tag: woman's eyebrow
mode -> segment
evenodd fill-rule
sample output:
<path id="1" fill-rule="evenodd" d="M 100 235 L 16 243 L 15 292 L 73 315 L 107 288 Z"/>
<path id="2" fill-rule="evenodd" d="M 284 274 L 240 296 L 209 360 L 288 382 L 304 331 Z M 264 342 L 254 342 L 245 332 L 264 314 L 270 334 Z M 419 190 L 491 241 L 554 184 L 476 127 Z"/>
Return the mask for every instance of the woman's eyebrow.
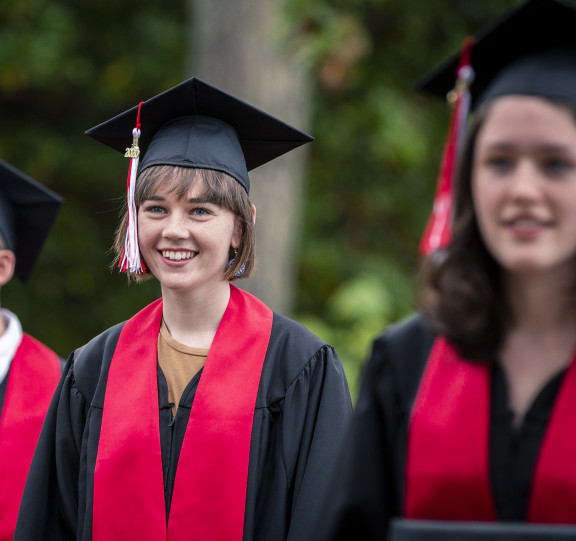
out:
<path id="1" fill-rule="evenodd" d="M 200 195 L 202 196 L 187 199 L 188 204 L 189 203 L 214 203 L 206 196 Z"/>

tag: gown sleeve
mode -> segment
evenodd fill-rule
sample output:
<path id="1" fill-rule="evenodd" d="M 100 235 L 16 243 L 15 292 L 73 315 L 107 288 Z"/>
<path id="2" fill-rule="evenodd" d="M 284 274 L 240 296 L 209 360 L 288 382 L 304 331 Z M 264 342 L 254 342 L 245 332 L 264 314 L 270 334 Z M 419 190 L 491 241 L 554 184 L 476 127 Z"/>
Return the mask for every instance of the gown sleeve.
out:
<path id="1" fill-rule="evenodd" d="M 373 541 L 386 539 L 390 517 L 401 515 L 406 434 L 410 408 L 434 338 L 424 326 L 420 317 L 416 316 L 403 324 L 389 329 L 374 341 L 372 352 L 363 374 L 361 386 L 353 417 L 338 456 L 327 491 L 323 496 L 322 523 L 317 527 L 314 539 L 321 541 L 341 541 L 353 539 Z"/>
<path id="2" fill-rule="evenodd" d="M 23 496 L 14 537 L 15 541 L 45 540 L 55 541 L 76 539 L 78 510 L 78 479 L 81 442 L 87 405 L 74 382 L 73 362 L 71 357 L 66 365 L 63 376 L 50 404 L 32 462 Z"/>
<path id="3" fill-rule="evenodd" d="M 283 432 L 282 436 L 284 449 L 283 453 L 286 471 L 291 473 L 294 487 L 287 541 L 301 541 L 306 538 L 313 523 L 317 518 L 319 499 L 325 490 L 329 474 L 334 465 L 335 452 L 342 440 L 352 411 L 352 405 L 346 378 L 339 358 L 331 347 L 323 346 L 290 386 L 285 396 Z"/>

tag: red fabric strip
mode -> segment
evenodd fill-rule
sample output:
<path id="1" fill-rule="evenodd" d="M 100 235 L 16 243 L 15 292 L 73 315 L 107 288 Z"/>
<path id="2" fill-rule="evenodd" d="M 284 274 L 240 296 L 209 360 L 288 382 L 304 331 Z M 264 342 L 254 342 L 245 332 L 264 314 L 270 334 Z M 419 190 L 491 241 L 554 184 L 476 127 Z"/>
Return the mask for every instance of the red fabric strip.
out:
<path id="1" fill-rule="evenodd" d="M 574 424 L 576 408 L 576 355 L 565 376 L 560 388 L 536 463 L 527 519 L 532 522 L 576 524 L 576 432 Z"/>
<path id="2" fill-rule="evenodd" d="M 490 367 L 485 364 L 475 364 L 461 360 L 451 344 L 439 337 L 435 342 L 421 382 L 414 406 L 408 432 L 405 483 L 404 516 L 408 518 L 488 521 L 496 518 L 489 477 Z"/>
<path id="3" fill-rule="evenodd" d="M 108 379 L 95 475 L 93 527 L 94 541 L 136 539 L 147 541 L 182 541 L 192 538 L 216 540 L 242 540 L 249 452 L 254 408 L 262 367 L 271 331 L 272 312 L 256 298 L 232 286 L 230 301 L 213 342 L 199 383 L 179 460 L 167 533 L 158 422 L 157 369 L 157 339 L 161 322 L 162 304 L 159 300 L 143 310 L 125 324 L 113 357 Z"/>
<path id="4" fill-rule="evenodd" d="M 194 531 L 194 538 L 215 541 L 242 541 L 250 446 L 254 410 L 262 368 L 270 337 L 273 316 L 271 310 L 255 297 L 231 285 L 231 298 L 208 355 L 194 402 L 179 460 L 168 526 L 168 540 L 187 541 Z"/>
<path id="5" fill-rule="evenodd" d="M 140 129 L 141 125 L 141 110 L 142 106 L 144 103 L 144 101 L 140 101 L 142 102 L 139 102 L 137 114 L 136 129 Z"/>
<path id="6" fill-rule="evenodd" d="M 54 352 L 24 332 L 21 342 L 11 363 L 8 378 L 4 403 L 0 423 L 0 541 L 8 541 L 12 539 L 25 482 L 45 415 L 61 374 L 59 358 Z"/>
<path id="7" fill-rule="evenodd" d="M 442 158 L 432 212 L 427 223 L 420 246 L 420 253 L 427 256 L 440 248 L 447 246 L 450 242 L 452 237 L 453 187 L 457 161 L 459 157 L 461 143 L 464 135 L 462 131 L 466 129 L 466 121 L 468 117 L 469 100 L 466 92 L 459 91 L 457 86 L 455 91 L 456 101 L 452 105 L 452 110 L 449 127 Z M 473 39 L 469 37 L 464 42 L 456 75 L 459 79 L 461 76 L 460 69 L 465 66 L 470 67 L 470 58 Z"/>
<path id="8" fill-rule="evenodd" d="M 100 438 L 95 469 L 93 519 L 93 541 L 105 541 L 135 539 L 142 541 L 159 541 L 165 538 L 166 522 L 159 428 L 159 416 L 157 382 L 157 342 L 162 316 L 162 300 L 159 299 L 139 312 L 124 325 L 112 359 L 107 382 Z"/>
<path id="9" fill-rule="evenodd" d="M 453 191 L 452 189 L 457 135 L 457 126 L 461 123 L 459 109 L 456 105 L 453 110 L 451 117 L 448 134 L 443 153 L 441 166 L 431 215 L 427 223 L 420 246 L 420 254 L 428 255 L 438 249 L 446 246 L 450 243 L 451 233 Z"/>
<path id="10" fill-rule="evenodd" d="M 435 342 L 417 396 L 408 433 L 406 470 L 405 517 L 453 520 L 496 520 L 489 479 L 490 366 L 474 364 L 461 359 L 453 348 L 444 340 L 439 338 Z M 528 510 L 528 522 L 576 524 L 576 432 L 573 428 L 576 408 L 576 354 L 561 385 L 540 450 L 535 468 Z"/>

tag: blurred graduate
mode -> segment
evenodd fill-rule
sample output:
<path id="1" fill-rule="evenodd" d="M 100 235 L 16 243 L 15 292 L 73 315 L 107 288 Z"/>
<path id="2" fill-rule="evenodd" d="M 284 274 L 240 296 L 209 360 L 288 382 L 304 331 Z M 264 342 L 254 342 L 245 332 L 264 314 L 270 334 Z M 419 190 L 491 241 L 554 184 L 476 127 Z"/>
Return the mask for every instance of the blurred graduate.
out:
<path id="1" fill-rule="evenodd" d="M 250 275 L 254 267 L 256 209 L 249 199 L 249 171 L 311 140 L 309 136 L 194 77 L 92 129 L 87 134 L 130 157 L 127 205 L 115 242 L 118 266 L 138 281 L 152 276 L 160 282 L 162 297 L 127 321 L 114 326 L 71 354 L 64 379 L 49 412 L 34 460 L 21 509 L 15 540 L 154 540 L 299 540 L 319 511 L 317 503 L 351 412 L 351 401 L 341 362 L 333 349 L 299 324 L 273 312 L 259 300 L 230 282 Z"/>
<path id="2" fill-rule="evenodd" d="M 422 88 L 444 97 L 457 84 L 452 94 L 454 109 L 434 214 L 422 246 L 426 254 L 419 314 L 385 331 L 375 342 L 365 373 L 351 430 L 327 497 L 329 503 L 318 539 L 407 540 L 482 539 L 576 539 L 576 379 L 576 3 L 551 0 L 530 0 L 506 15 L 463 47 L 463 51 L 421 82 Z M 459 143 L 470 102 L 475 114 L 462 149 Z M 457 164 L 458 173 L 452 186 L 452 171 Z"/>
<path id="3" fill-rule="evenodd" d="M 61 363 L 56 353 L 23 331 L 21 324 L 16 314 L 4 308 L 0 308 L 0 541 L 12 540 L 21 498 L 34 450 L 49 403 L 60 379 Z M 10 165 L 0 160 L 0 291 L 16 276 L 23 284 L 27 281 L 62 202 L 60 197 Z"/>

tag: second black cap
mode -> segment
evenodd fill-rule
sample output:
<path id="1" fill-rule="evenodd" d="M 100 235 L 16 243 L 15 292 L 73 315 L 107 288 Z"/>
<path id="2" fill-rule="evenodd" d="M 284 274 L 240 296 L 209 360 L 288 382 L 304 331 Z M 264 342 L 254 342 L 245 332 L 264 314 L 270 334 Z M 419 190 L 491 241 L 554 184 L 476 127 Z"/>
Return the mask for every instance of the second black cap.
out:
<path id="1" fill-rule="evenodd" d="M 49 231 L 56 217 L 63 199 L 58 195 L 7 163 L 0 159 L 0 233 L 8 249 L 14 252 L 16 257 L 15 274 L 21 282 L 26 282 L 43 246 Z"/>
<path id="2" fill-rule="evenodd" d="M 529 0 L 518 7 L 508 12 L 492 25 L 477 34 L 471 53 L 471 64 L 476 75 L 470 89 L 473 108 L 493 97 L 508 94 L 523 94 L 561 98 L 576 102 L 576 3 L 556 0 Z M 454 86 L 459 57 L 457 53 L 417 83 L 418 88 L 444 98 Z"/>

